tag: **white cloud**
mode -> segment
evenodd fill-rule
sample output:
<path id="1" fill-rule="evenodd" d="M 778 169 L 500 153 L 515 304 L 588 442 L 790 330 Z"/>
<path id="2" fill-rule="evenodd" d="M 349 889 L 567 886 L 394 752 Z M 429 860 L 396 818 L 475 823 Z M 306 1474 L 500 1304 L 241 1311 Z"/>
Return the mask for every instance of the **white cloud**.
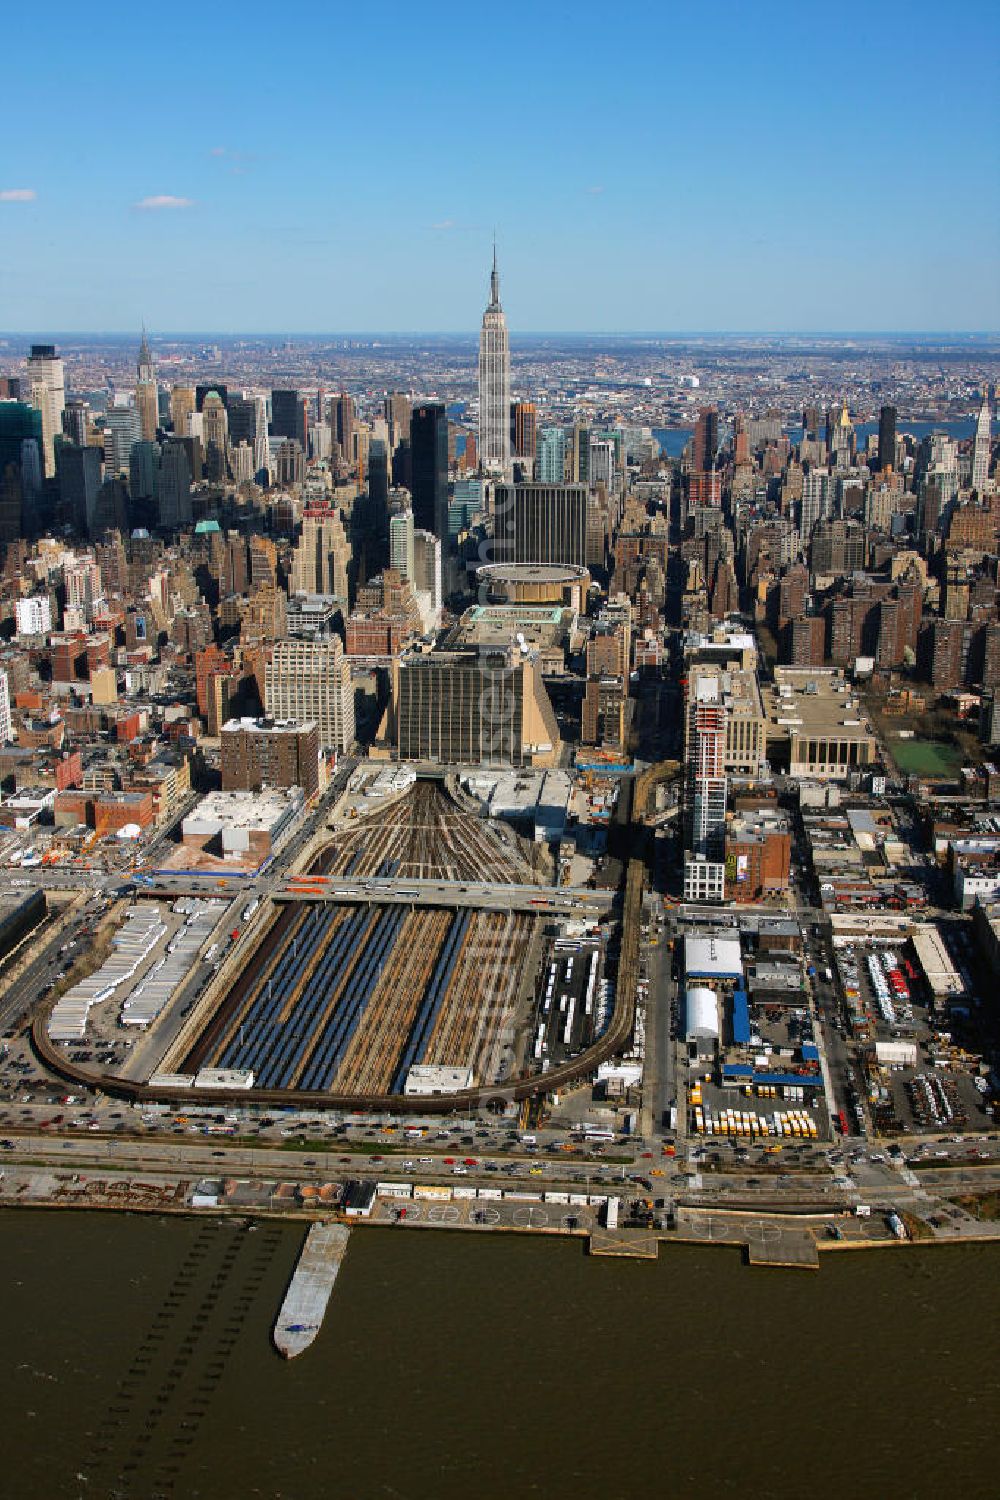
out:
<path id="1" fill-rule="evenodd" d="M 36 200 L 37 196 L 36 190 L 28 188 L 19 188 L 15 189 L 0 190 L 0 202 L 31 202 Z"/>
<path id="2" fill-rule="evenodd" d="M 604 193 L 605 189 L 603 185 L 593 185 L 586 188 L 586 192 L 590 195 L 600 195 Z"/>
<path id="3" fill-rule="evenodd" d="M 456 227 L 456 222 L 452 219 L 446 219 L 433 224 L 431 229 L 438 231 L 447 231 Z"/>
<path id="4" fill-rule="evenodd" d="M 194 206 L 194 200 L 184 197 L 166 194 L 148 196 L 137 202 L 134 207 L 141 210 L 176 209 L 187 208 Z"/>

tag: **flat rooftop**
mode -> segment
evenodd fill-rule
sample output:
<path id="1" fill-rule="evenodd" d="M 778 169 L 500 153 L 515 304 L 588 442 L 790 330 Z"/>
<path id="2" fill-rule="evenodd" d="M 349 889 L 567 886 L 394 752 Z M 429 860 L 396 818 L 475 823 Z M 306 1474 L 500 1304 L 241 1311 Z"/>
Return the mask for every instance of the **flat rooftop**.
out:
<path id="1" fill-rule="evenodd" d="M 768 690 L 766 706 L 769 740 L 804 736 L 832 738 L 846 741 L 868 739 L 874 736 L 874 731 L 851 684 L 839 672 L 825 669 L 775 667 L 773 686 Z"/>

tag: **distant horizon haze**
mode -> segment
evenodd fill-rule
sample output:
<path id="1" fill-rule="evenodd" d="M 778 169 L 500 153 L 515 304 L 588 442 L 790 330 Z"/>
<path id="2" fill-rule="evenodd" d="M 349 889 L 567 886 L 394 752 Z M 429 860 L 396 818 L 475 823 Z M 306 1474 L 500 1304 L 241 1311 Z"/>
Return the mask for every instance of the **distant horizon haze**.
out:
<path id="1" fill-rule="evenodd" d="M 722 342 L 755 339 L 778 341 L 820 339 L 844 344 L 864 340 L 884 340 L 907 343 L 924 339 L 940 342 L 955 340 L 977 342 L 1000 341 L 1000 328 L 969 329 L 961 328 L 881 329 L 782 328 L 764 329 L 712 328 L 640 329 L 596 328 L 570 329 L 511 329 L 511 342 L 543 339 L 656 341 L 713 340 Z M 150 342 L 230 340 L 373 340 L 406 341 L 430 339 L 476 343 L 479 337 L 479 328 L 347 329 L 157 328 L 141 324 L 136 328 L 0 328 L 0 347 L 6 341 L 52 341 L 60 338 L 133 341 L 137 343 L 144 330 Z"/>

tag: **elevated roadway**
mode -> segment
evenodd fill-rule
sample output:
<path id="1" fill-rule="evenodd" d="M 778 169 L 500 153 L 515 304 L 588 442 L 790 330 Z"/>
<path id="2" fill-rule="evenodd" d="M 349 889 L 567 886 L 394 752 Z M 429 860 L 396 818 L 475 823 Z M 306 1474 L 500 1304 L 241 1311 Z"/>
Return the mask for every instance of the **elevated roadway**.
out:
<path id="1" fill-rule="evenodd" d="M 391 877 L 349 877 L 306 876 L 287 880 L 273 890 L 276 902 L 301 901 L 321 901 L 408 904 L 416 906 L 440 906 L 495 910 L 519 910 L 570 916 L 602 913 L 611 909 L 615 893 L 586 888 L 521 885 L 503 883 L 445 881 Z"/>

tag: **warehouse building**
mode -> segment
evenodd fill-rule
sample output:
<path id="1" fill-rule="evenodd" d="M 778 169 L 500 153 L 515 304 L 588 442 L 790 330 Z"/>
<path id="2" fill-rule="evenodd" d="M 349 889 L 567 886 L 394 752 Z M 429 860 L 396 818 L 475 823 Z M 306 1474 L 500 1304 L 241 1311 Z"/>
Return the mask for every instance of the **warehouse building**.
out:
<path id="1" fill-rule="evenodd" d="M 255 793 L 241 791 L 213 792 L 206 795 L 182 824 L 182 843 L 186 850 L 221 854 L 224 860 L 255 868 L 273 853 L 295 825 L 304 808 L 304 797 L 300 788 L 285 790 L 274 789 Z"/>

